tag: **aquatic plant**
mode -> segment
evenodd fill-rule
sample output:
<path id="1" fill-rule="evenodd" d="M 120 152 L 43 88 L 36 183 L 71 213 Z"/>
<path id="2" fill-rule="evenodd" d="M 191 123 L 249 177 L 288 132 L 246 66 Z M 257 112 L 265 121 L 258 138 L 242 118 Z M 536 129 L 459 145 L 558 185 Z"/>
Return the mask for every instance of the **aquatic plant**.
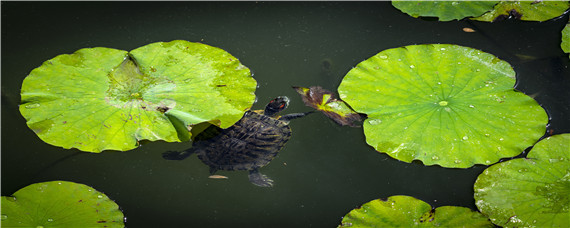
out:
<path id="1" fill-rule="evenodd" d="M 238 121 L 246 110 L 250 108 L 255 98 L 256 81 L 252 78 L 249 69 L 241 64 L 238 59 L 221 49 L 203 44 L 179 40 L 168 42 L 157 42 L 136 49 L 129 52 L 115 49 L 98 47 L 82 49 L 72 54 L 60 55 L 43 63 L 43 65 L 35 69 L 24 79 L 21 92 L 22 101 L 20 112 L 26 118 L 28 126 L 45 142 L 65 148 L 74 148 L 89 152 L 100 152 L 104 150 L 118 150 L 123 151 L 136 148 L 140 140 L 176 142 L 188 140 L 190 136 L 188 130 L 193 125 L 204 122 L 209 122 L 225 129 Z"/>
<path id="2" fill-rule="evenodd" d="M 491 22 L 503 20 L 509 18 L 513 18 L 526 21 L 546 21 L 562 15 L 570 6 L 569 1 L 433 1 L 430 0 L 426 1 L 392 1 L 392 5 L 403 12 L 414 17 L 438 17 L 439 21 L 443 21 L 460 20 L 464 18 L 469 18 L 473 20 Z"/>
<path id="3" fill-rule="evenodd" d="M 437 17 L 441 21 L 460 20 L 467 17 L 474 17 L 479 16 L 493 9 L 494 5 L 500 1 L 392 1 L 392 5 L 401 11 L 413 17 Z"/>
<path id="4" fill-rule="evenodd" d="M 488 218 L 479 213 L 463 207 L 449 206 L 444 206 L 436 208 L 432 208 L 429 204 L 425 202 L 410 196 L 399 195 L 389 197 L 385 200 L 379 199 L 373 200 L 362 205 L 362 206 L 351 211 L 343 217 L 340 227 L 494 227 Z"/>
<path id="5" fill-rule="evenodd" d="M 65 181 L 52 181 L 39 183 L 29 185 L 19 190 L 10 196 L 2 196 L 1 203 L 1 223 L 2 227 L 112 227 L 124 227 L 124 216 L 116 203 L 110 199 L 104 194 L 86 185 Z"/>
<path id="6" fill-rule="evenodd" d="M 491 22 L 506 19 L 510 17 L 525 21 L 546 21 L 561 16 L 570 6 L 570 1 L 500 1 L 494 8 L 492 11 L 486 13 L 480 17 L 472 18 L 472 20 L 484 21 Z"/>
<path id="7" fill-rule="evenodd" d="M 570 134 L 561 134 L 546 138 L 537 143 L 525 158 L 519 158 L 496 164 L 486 169 L 477 179 L 474 186 L 476 205 L 482 213 L 490 217 L 492 222 L 503 227 L 570 227 Z"/>
<path id="8" fill-rule="evenodd" d="M 515 82 L 515 73 L 508 63 L 490 54 L 474 49 L 457 45 L 441 44 L 429 44 L 427 45 L 413 45 L 385 50 L 360 63 L 346 74 L 338 89 L 341 99 L 348 103 L 356 112 L 368 114 L 368 118 L 363 125 L 367 143 L 377 150 L 401 161 L 421 160 L 425 165 L 437 164 L 444 167 L 465 168 L 477 164 L 489 165 L 504 157 L 511 157 L 519 154 L 526 148 L 533 145 L 544 133 L 548 120 L 546 112 L 530 97 L 513 89 Z"/>

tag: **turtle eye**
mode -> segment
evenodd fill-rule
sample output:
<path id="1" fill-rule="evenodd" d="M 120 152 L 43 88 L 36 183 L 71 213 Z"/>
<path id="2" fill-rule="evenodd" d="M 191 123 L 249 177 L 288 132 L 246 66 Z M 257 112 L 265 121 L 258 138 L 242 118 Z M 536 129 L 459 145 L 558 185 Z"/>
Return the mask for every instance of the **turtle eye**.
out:
<path id="1" fill-rule="evenodd" d="M 279 108 L 280 109 L 284 108 L 285 104 L 284 103 L 280 105 Z"/>

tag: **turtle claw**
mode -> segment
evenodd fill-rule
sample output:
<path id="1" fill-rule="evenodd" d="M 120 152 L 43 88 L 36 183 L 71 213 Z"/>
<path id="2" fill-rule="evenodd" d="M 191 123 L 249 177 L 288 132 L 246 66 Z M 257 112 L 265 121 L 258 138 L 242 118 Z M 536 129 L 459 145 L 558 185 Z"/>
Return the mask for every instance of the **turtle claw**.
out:
<path id="1" fill-rule="evenodd" d="M 260 187 L 272 187 L 274 181 L 265 175 L 260 173 L 256 170 L 251 170 L 249 176 L 249 181 L 253 184 Z"/>

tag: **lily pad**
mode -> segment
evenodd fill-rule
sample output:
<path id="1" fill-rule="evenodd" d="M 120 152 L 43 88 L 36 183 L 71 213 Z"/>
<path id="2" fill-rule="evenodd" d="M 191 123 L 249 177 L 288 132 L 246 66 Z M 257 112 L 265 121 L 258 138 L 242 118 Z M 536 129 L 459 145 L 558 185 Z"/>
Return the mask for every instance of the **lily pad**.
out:
<path id="1" fill-rule="evenodd" d="M 491 22 L 503 20 L 512 17 L 516 19 L 527 21 L 546 21 L 562 15 L 570 6 L 569 1 L 502 1 L 495 5 L 493 10 L 479 17 L 472 18 L 472 20 L 484 21 Z"/>
<path id="2" fill-rule="evenodd" d="M 73 54 L 57 56 L 35 69 L 24 79 L 21 92 L 22 100 L 20 111 L 27 121 L 28 126 L 44 141 L 52 145 L 92 152 L 100 152 L 104 150 L 128 150 L 136 148 L 140 140 L 176 142 L 189 140 L 188 127 L 203 122 L 210 122 L 226 129 L 239 120 L 245 111 L 251 107 L 255 98 L 256 81 L 252 78 L 249 69 L 244 66 L 234 57 L 221 49 L 198 43 L 177 40 L 170 42 L 160 42 L 147 45 L 128 52 L 109 48 L 89 48 L 79 50 Z"/>
<path id="3" fill-rule="evenodd" d="M 468 17 L 480 16 L 485 13 L 493 9 L 494 5 L 499 1 L 433 1 L 430 0 L 426 1 L 392 1 L 392 5 L 403 12 L 413 17 L 438 17 L 440 21 L 444 21 L 459 20 Z"/>
<path id="4" fill-rule="evenodd" d="M 360 63 L 345 76 L 338 89 L 341 98 L 357 112 L 367 114 L 368 118 L 363 125 L 367 143 L 376 149 L 402 161 L 420 160 L 426 165 L 438 164 L 444 167 L 465 168 L 477 164 L 492 164 L 504 157 L 511 157 L 521 153 L 524 149 L 534 144 L 544 133 L 548 120 L 546 112 L 531 98 L 513 89 L 515 82 L 515 73 L 508 63 L 490 54 L 471 48 L 446 44 L 430 44 L 428 45 L 414 45 L 385 50 Z"/>
<path id="5" fill-rule="evenodd" d="M 308 106 L 320 111 L 336 123 L 342 126 L 358 127 L 357 122 L 362 119 L 360 115 L 352 110 L 344 101 L 336 99 L 333 93 L 319 86 L 314 86 L 309 88 L 301 87 L 293 87 L 301 96 L 304 103 Z"/>
<path id="6" fill-rule="evenodd" d="M 561 46 L 562 50 L 566 53 L 570 53 L 570 20 L 566 25 L 562 31 L 562 39 Z"/>
<path id="7" fill-rule="evenodd" d="M 1 223 L 2 227 L 115 227 L 124 227 L 124 216 L 116 203 L 110 199 L 104 194 L 86 185 L 64 181 L 54 181 L 50 182 L 37 183 L 27 186 L 19 190 L 11 196 L 2 196 L 1 205 L 2 212 Z"/>
<path id="8" fill-rule="evenodd" d="M 474 186 L 476 204 L 482 213 L 488 215 L 493 223 L 505 227 L 570 227 L 570 134 L 563 134 L 549 137 L 537 143 L 526 158 L 518 158 L 494 165 L 486 169 L 477 179 Z"/>
<path id="9" fill-rule="evenodd" d="M 385 200 L 378 199 L 365 203 L 360 207 L 351 211 L 342 219 L 342 224 L 338 227 L 494 227 L 492 223 L 485 217 L 479 213 L 463 207 L 447 206 L 439 207 L 434 209 L 428 204 L 413 197 L 400 195 L 401 196 L 392 196 Z"/>

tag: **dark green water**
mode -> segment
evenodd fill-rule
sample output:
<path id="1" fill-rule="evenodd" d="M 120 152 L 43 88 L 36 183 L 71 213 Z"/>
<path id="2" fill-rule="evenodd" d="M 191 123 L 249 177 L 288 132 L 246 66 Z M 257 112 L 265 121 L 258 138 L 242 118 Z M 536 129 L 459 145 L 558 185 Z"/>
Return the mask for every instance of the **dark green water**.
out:
<path id="1" fill-rule="evenodd" d="M 335 227 L 348 211 L 370 200 L 395 195 L 411 195 L 435 206 L 452 205 L 475 209 L 472 185 L 485 166 L 478 166 L 467 169 L 447 169 L 436 166 L 425 167 L 419 162 L 408 164 L 378 153 L 366 144 L 361 128 L 339 127 L 322 115 L 312 115 L 292 122 L 293 137 L 275 160 L 261 171 L 275 180 L 275 186 L 269 189 L 257 187 L 247 182 L 247 172 L 218 172 L 229 180 L 208 180 L 208 168 L 194 156 L 181 162 L 162 160 L 161 153 L 167 150 L 179 150 L 189 147 L 190 143 L 150 143 L 128 152 L 85 153 L 55 162 L 78 151 L 54 147 L 43 142 L 28 128 L 18 110 L 19 96 L 22 80 L 33 69 L 57 55 L 71 53 L 81 48 L 98 46 L 129 50 L 154 42 L 181 39 L 201 42 L 227 50 L 253 71 L 260 88 L 256 91 L 259 101 L 253 108 L 262 108 L 263 104 L 278 95 L 286 95 L 293 99 L 288 112 L 301 112 L 309 110 L 291 87 L 319 85 L 334 91 L 345 74 L 358 63 L 385 49 L 414 44 L 435 43 L 453 43 L 483 50 L 511 63 L 517 73 L 517 89 L 533 96 L 549 113 L 551 120 L 547 129 L 554 134 L 570 132 L 570 61 L 560 48 L 560 32 L 568 20 L 568 16 L 542 23 L 510 21 L 491 23 L 465 21 L 441 22 L 413 18 L 392 7 L 388 2 L 206 2 L 97 2 L 2 2 L 2 106 L 1 195 L 10 195 L 20 188 L 36 182 L 64 180 L 87 184 L 103 192 L 119 204 L 127 217 L 127 227 L 223 227 L 227 226 L 276 227 Z M 476 33 L 462 32 L 463 27 L 474 28 Z M 330 70 L 323 70 L 324 61 L 330 62 Z M 517 57 L 522 55 L 531 56 L 533 60 Z"/>

